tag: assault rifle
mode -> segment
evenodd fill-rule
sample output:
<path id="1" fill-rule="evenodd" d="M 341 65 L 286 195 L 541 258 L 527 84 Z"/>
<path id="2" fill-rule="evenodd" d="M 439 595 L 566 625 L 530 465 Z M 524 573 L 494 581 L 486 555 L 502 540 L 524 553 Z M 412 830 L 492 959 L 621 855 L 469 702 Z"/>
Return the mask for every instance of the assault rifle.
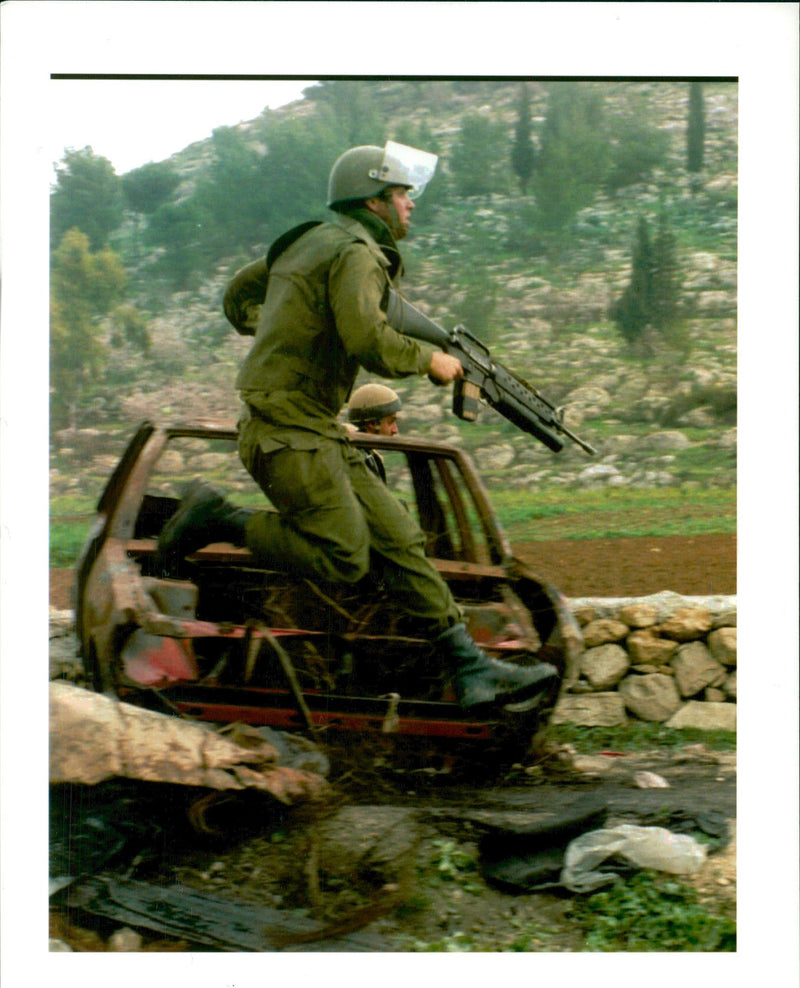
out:
<path id="1" fill-rule="evenodd" d="M 448 332 L 391 289 L 386 313 L 389 324 L 400 333 L 432 344 L 459 359 L 464 369 L 464 376 L 455 382 L 452 411 L 462 420 L 473 421 L 478 417 L 480 398 L 525 432 L 531 434 L 554 452 L 559 452 L 564 446 L 563 435 L 576 443 L 588 454 L 595 455 L 596 450 L 564 425 L 562 409 L 558 409 L 526 382 L 492 359 L 489 349 L 461 325 Z"/>

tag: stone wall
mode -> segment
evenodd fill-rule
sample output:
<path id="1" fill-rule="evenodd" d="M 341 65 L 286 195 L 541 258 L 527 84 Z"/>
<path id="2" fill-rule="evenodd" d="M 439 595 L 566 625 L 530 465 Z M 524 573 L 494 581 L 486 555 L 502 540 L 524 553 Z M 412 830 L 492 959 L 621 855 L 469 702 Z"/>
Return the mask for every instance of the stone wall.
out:
<path id="1" fill-rule="evenodd" d="M 735 596 L 683 597 L 670 591 L 642 598 L 580 598 L 567 601 L 583 632 L 584 649 L 568 675 L 551 723 L 571 723 L 581 726 L 615 726 L 637 719 L 664 723 L 667 727 L 736 730 L 737 613 Z M 50 611 L 50 677 L 82 683 L 83 676 L 72 628 L 72 611 Z"/>
<path id="2" fill-rule="evenodd" d="M 591 726 L 611 726 L 626 723 L 629 718 L 664 723 L 666 727 L 736 730 L 737 613 L 735 596 L 685 597 L 669 592 L 638 598 L 571 599 L 568 603 L 582 630 L 585 648 L 574 668 L 570 670 L 552 722 Z"/>

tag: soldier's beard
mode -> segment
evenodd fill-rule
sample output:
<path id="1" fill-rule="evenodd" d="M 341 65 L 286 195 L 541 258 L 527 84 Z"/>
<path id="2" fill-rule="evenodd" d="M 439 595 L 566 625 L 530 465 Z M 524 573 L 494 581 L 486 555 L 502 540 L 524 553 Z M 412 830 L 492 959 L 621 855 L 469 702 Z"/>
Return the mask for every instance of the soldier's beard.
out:
<path id="1" fill-rule="evenodd" d="M 396 208 L 393 203 L 387 203 L 388 209 L 388 217 L 386 221 L 392 235 L 396 241 L 402 239 L 408 234 L 410 227 L 410 223 L 402 221 Z"/>

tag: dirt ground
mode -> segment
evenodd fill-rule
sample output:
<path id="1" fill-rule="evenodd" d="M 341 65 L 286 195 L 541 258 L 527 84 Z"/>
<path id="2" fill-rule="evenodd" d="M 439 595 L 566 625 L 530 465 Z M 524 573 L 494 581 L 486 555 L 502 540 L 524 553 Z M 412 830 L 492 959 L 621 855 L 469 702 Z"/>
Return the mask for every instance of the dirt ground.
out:
<path id="1" fill-rule="evenodd" d="M 543 578 L 555 585 L 568 597 L 621 597 L 647 595 L 667 590 L 686 596 L 732 595 L 736 593 L 736 535 L 697 535 L 692 537 L 626 538 L 602 540 L 565 540 L 516 544 L 513 549 Z"/>
<path id="2" fill-rule="evenodd" d="M 515 892 L 491 882 L 482 871 L 481 836 L 489 826 L 519 826 L 567 815 L 576 807 L 599 802 L 607 809 L 605 828 L 626 824 L 665 827 L 681 834 L 680 822 L 705 819 L 718 822 L 722 829 L 699 870 L 679 880 L 695 888 L 700 905 L 715 915 L 733 916 L 736 903 L 736 757 L 734 752 L 714 752 L 697 743 L 675 751 L 584 756 L 572 751 L 543 773 L 495 780 L 489 785 L 450 784 L 446 779 L 416 775 L 351 791 L 344 779 L 337 788 L 337 805 L 310 816 L 301 808 L 261 822 L 250 834 L 239 831 L 247 817 L 246 804 L 229 803 L 225 833 L 201 843 L 165 840 L 160 861 L 136 869 L 136 877 L 152 889 L 178 887 L 203 898 L 204 910 L 220 909 L 219 930 L 238 935 L 225 912 L 226 904 L 247 910 L 252 922 L 237 916 L 238 928 L 264 945 L 244 949 L 312 952 L 513 951 L 575 953 L 586 949 L 582 926 L 570 913 L 575 897 L 561 887 Z M 67 904 L 51 907 L 51 934 L 78 951 L 108 951 L 125 921 L 82 912 L 68 892 Z M 132 950 L 165 951 L 209 949 L 161 929 L 158 922 L 132 923 L 142 940 Z M 310 916 L 332 936 L 306 939 L 291 917 Z M 655 773 L 668 785 L 664 788 L 638 788 L 635 779 L 642 772 Z"/>
<path id="3" fill-rule="evenodd" d="M 701 813 L 726 821 L 728 842 L 711 853 L 699 872 L 688 878 L 712 912 L 731 912 L 736 903 L 736 756 L 689 744 L 680 750 L 588 756 L 578 751 L 557 751 L 545 770 L 472 788 L 420 776 L 405 779 L 399 787 L 338 787 L 345 804 L 355 809 L 359 826 L 378 831 L 382 812 L 411 813 L 422 838 L 412 860 L 412 885 L 384 876 L 377 886 L 387 897 L 386 908 L 373 899 L 374 916 L 364 925 L 359 921 L 345 938 L 282 947 L 296 951 L 407 951 L 416 949 L 573 952 L 583 950 L 582 930 L 569 916 L 570 896 L 546 891 L 514 896 L 489 885 L 476 873 L 443 874 L 443 862 L 477 861 L 476 817 L 483 813 L 529 819 L 566 809 L 586 795 L 601 796 L 610 811 L 606 826 Z M 558 587 L 567 597 L 636 596 L 670 590 L 686 596 L 736 593 L 736 538 L 717 536 L 538 542 L 515 546 L 516 554 L 525 559 L 539 576 Z M 175 850 L 153 882 L 172 882 L 233 902 L 261 908 L 309 909 L 323 921 L 358 913 L 360 901 L 349 878 L 325 876 L 323 867 L 309 867 L 316 854 L 306 824 L 287 821 L 276 835 L 268 830 L 223 846 Z M 108 951 L 117 922 L 51 910 L 51 934 L 79 951 Z M 72 570 L 55 570 L 51 572 L 50 605 L 69 609 Z M 186 950 L 192 946 L 143 929 L 140 950 Z M 636 773 L 647 770 L 667 780 L 669 788 L 640 789 L 634 780 Z"/>
<path id="4" fill-rule="evenodd" d="M 343 825 L 350 831 L 346 840 L 371 848 L 353 868 L 352 851 L 338 867 L 335 855 L 342 838 L 319 842 L 319 831 L 287 826 L 278 844 L 268 836 L 245 842 L 227 853 L 211 850 L 174 863 L 176 878 L 190 887 L 223 895 L 243 894 L 252 902 L 280 902 L 285 906 L 314 906 L 316 914 L 332 924 L 360 911 L 357 904 L 368 897 L 375 914 L 363 931 L 362 949 L 393 952 L 425 949 L 456 950 L 461 942 L 478 951 L 508 950 L 527 935 L 526 950 L 575 953 L 583 948 L 582 930 L 570 916 L 572 896 L 557 888 L 519 894 L 495 885 L 481 874 L 480 838 L 486 824 L 511 825 L 549 819 L 596 800 L 607 806 L 606 827 L 627 823 L 664 826 L 666 819 L 701 815 L 727 820 L 726 846 L 717 848 L 695 874 L 683 878 L 715 912 L 735 903 L 735 753 L 713 753 L 700 747 L 690 751 L 585 757 L 573 752 L 544 774 L 488 786 L 449 785 L 441 780 L 406 779 L 390 789 L 375 785 L 368 803 L 363 792 L 345 793 Z M 390 835 L 392 829 L 418 831 L 419 840 L 411 857 L 411 868 L 402 869 L 392 855 L 404 841 L 397 833 L 376 845 L 369 840 L 383 831 Z M 635 774 L 651 770 L 666 781 L 670 788 L 641 790 L 632 782 Z M 310 949 L 348 950 L 347 944 L 335 939 Z M 385 914 L 380 908 L 381 893 L 390 899 Z M 354 888 L 360 886 L 362 898 L 354 898 Z"/>
<path id="5" fill-rule="evenodd" d="M 727 595 L 736 593 L 736 535 L 699 535 L 687 537 L 539 541 L 514 545 L 515 552 L 530 565 L 539 576 L 557 587 L 568 597 L 621 597 L 646 595 L 668 590 L 687 596 Z M 70 606 L 69 591 L 73 578 L 72 570 L 57 569 L 50 572 L 50 604 L 62 610 Z"/>

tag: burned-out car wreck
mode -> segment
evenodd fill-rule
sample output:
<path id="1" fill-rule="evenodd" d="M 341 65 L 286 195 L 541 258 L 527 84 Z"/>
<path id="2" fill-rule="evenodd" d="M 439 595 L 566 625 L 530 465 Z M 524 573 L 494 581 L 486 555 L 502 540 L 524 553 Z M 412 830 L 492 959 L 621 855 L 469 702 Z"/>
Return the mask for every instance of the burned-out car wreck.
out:
<path id="1" fill-rule="evenodd" d="M 96 521 L 79 560 L 76 579 L 75 623 L 83 665 L 93 689 L 133 704 L 213 723 L 235 722 L 299 732 L 327 740 L 348 733 L 394 735 L 399 750 L 416 745 L 436 758 L 453 751 L 492 751 L 503 760 L 521 758 L 556 700 L 557 686 L 531 704 L 479 715 L 462 711 L 439 667 L 431 661 L 431 643 L 413 635 L 377 571 L 357 586 L 329 585 L 259 568 L 247 550 L 223 543 L 208 545 L 190 556 L 180 579 L 165 578 L 158 568 L 158 534 L 179 506 L 182 489 L 193 476 L 203 476 L 232 501 L 265 508 L 266 500 L 238 462 L 235 427 L 210 421 L 164 426 L 145 421 L 137 430 L 99 499 Z M 426 537 L 426 552 L 461 604 L 469 631 L 487 652 L 508 662 L 555 664 L 563 681 L 581 648 L 580 633 L 560 594 L 514 557 L 471 459 L 456 447 L 418 439 L 355 434 L 351 442 L 382 457 L 391 487 L 416 517 Z"/>

